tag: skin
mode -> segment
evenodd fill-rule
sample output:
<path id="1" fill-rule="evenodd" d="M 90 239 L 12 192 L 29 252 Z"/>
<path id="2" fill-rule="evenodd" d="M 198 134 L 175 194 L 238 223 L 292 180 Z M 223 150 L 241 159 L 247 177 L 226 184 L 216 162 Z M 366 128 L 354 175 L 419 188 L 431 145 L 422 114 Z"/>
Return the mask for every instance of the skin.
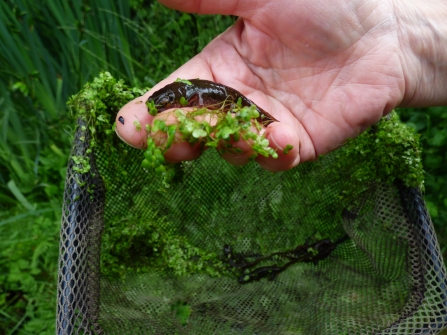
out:
<path id="1" fill-rule="evenodd" d="M 179 78 L 200 78 L 224 84 L 237 90 L 280 121 L 272 123 L 264 131 L 271 145 L 280 155 L 278 159 L 258 157 L 257 162 L 266 170 L 277 171 L 289 169 L 301 162 L 312 160 L 340 146 L 348 139 L 356 136 L 396 107 L 411 107 L 447 105 L 447 5 L 446 1 L 398 0 L 337 0 L 329 2 L 325 0 L 238 0 L 163 0 L 162 3 L 171 8 L 192 13 L 235 15 L 239 17 L 237 23 L 212 41 L 206 48 L 143 96 L 127 104 L 117 115 L 138 119 L 142 126 L 153 123 L 153 117 L 148 114 L 144 103 L 152 93 Z M 117 132 L 123 140 L 132 145 L 142 147 L 148 134 L 143 131 L 137 132 L 131 121 L 124 126 L 117 122 Z M 192 147 L 185 143 L 177 143 L 168 152 L 165 157 L 172 162 L 197 158 L 200 154 L 198 146 Z M 251 153 L 249 145 L 241 142 L 235 144 L 244 150 L 243 154 L 223 156 L 231 164 L 240 165 L 247 163 Z M 295 147 L 287 155 L 280 154 L 288 143 Z"/>

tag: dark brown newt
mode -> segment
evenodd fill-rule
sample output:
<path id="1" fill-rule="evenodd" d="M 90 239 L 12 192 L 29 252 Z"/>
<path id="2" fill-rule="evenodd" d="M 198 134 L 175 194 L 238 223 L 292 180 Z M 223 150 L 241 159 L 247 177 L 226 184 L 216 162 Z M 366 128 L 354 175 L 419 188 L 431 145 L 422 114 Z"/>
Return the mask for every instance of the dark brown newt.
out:
<path id="1" fill-rule="evenodd" d="M 243 95 L 238 91 L 230 87 L 207 80 L 195 79 L 190 79 L 175 82 L 167 85 L 154 93 L 148 98 L 147 103 L 153 101 L 158 113 L 159 113 L 171 108 L 194 107 L 205 107 L 211 109 L 218 109 L 231 110 L 240 98 L 242 107 L 255 106 L 260 115 L 257 121 L 265 126 L 277 120 L 272 116 Z M 179 100 L 183 97 L 185 100 L 182 104 Z"/>

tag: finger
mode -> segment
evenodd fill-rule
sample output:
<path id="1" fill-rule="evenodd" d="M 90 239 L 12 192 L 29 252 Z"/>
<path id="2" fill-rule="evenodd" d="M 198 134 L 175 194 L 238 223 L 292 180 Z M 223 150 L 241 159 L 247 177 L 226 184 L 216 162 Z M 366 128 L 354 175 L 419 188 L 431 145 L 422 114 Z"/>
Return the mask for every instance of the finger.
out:
<path id="1" fill-rule="evenodd" d="M 263 169 L 274 172 L 287 170 L 297 166 L 300 162 L 300 146 L 301 148 L 300 137 L 296 128 L 293 127 L 286 123 L 275 122 L 269 125 L 264 135 L 269 141 L 269 146 L 275 150 L 278 155 L 278 158 L 259 156 L 255 159 Z"/>
<path id="2" fill-rule="evenodd" d="M 165 159 L 170 163 L 179 163 L 183 161 L 190 161 L 199 158 L 203 150 L 201 143 L 191 144 L 183 141 L 181 142 L 176 142 L 168 149 L 164 155 Z"/>
<path id="3" fill-rule="evenodd" d="M 153 118 L 148 112 L 146 101 L 143 97 L 139 97 L 126 104 L 117 114 L 115 122 L 116 126 L 115 131 L 119 138 L 129 145 L 135 148 L 142 149 L 146 147 L 148 134 L 146 126 L 152 124 Z"/>
<path id="4" fill-rule="evenodd" d="M 164 154 L 166 160 L 171 163 L 177 163 L 197 159 L 201 154 L 203 150 L 203 146 L 200 141 L 193 144 L 184 141 L 181 134 L 176 130 L 174 141 Z M 167 126 L 172 125 L 177 125 L 178 121 L 174 114 L 177 109 L 171 109 L 158 114 L 154 118 L 154 120 L 163 120 Z M 149 134 L 153 139 L 156 145 L 164 149 L 167 145 L 167 133 L 160 131 L 155 132 L 151 131 Z M 182 108 L 186 113 L 192 110 L 192 108 Z"/>
<path id="5" fill-rule="evenodd" d="M 228 143 L 222 143 L 219 147 L 219 152 L 221 153 L 221 157 L 229 163 L 236 166 L 240 166 L 244 165 L 248 163 L 252 160 L 251 157 L 254 153 L 252 146 L 252 141 L 243 139 L 243 136 L 239 136 L 239 139 L 236 141 L 231 141 Z M 250 131 L 254 133 L 258 133 L 256 127 L 252 126 Z"/>
<path id="6" fill-rule="evenodd" d="M 254 1 L 226 0 L 187 0 L 189 1 L 181 0 L 159 0 L 159 2 L 168 7 L 174 9 L 185 12 L 201 14 L 211 14 L 234 15 L 240 16 L 243 9 L 245 11 L 254 9 Z M 260 1 L 256 1 L 257 5 Z"/>
<path id="7" fill-rule="evenodd" d="M 278 155 L 277 159 L 271 156 L 266 157 L 260 154 L 257 155 L 256 160 L 264 169 L 274 172 L 287 170 L 299 164 L 300 160 L 300 138 L 295 128 L 287 124 L 278 122 L 274 122 L 260 132 L 269 140 L 269 147 L 275 150 Z M 257 154 L 253 149 L 253 141 L 249 140 L 244 140 L 242 135 L 239 140 L 231 143 L 231 146 L 222 156 L 226 161 L 233 165 L 239 166 L 244 165 L 252 160 L 252 155 Z M 251 131 L 255 133 L 259 133 L 254 126 Z M 220 150 L 225 149 L 221 147 Z"/>

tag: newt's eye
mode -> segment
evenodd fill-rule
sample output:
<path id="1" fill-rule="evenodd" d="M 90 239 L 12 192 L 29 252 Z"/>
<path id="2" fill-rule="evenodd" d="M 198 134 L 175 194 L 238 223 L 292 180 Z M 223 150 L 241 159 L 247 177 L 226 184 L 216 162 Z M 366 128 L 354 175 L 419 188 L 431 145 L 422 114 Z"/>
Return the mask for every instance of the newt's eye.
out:
<path id="1" fill-rule="evenodd" d="M 124 119 L 121 115 L 118 119 L 118 121 L 124 125 Z"/>

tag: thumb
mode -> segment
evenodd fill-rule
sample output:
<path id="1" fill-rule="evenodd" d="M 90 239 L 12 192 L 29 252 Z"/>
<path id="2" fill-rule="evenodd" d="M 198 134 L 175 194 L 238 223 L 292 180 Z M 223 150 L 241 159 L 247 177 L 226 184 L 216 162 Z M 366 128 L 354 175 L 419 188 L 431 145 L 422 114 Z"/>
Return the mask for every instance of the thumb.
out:
<path id="1" fill-rule="evenodd" d="M 250 10 L 254 8 L 259 7 L 259 1 L 249 0 L 159 0 L 159 2 L 169 8 L 185 12 L 200 14 L 218 14 L 227 15 L 244 16 L 243 14 Z"/>

